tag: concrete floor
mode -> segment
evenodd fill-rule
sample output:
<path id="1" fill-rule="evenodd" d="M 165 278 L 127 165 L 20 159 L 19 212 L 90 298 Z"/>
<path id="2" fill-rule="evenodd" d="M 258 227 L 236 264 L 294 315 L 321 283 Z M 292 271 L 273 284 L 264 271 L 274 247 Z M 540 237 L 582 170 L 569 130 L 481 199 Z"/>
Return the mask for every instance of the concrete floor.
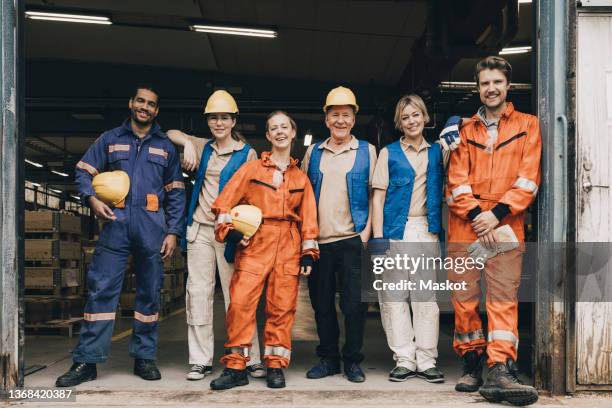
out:
<path id="1" fill-rule="evenodd" d="M 107 363 L 98 365 L 98 380 L 80 385 L 77 389 L 78 406 L 125 406 L 130 405 L 199 406 L 270 406 L 390 406 L 399 405 L 422 406 L 459 406 L 475 403 L 489 405 L 479 394 L 464 395 L 454 392 L 454 386 L 461 373 L 460 361 L 452 351 L 452 325 L 448 315 L 442 319 L 438 365 L 445 372 L 446 382 L 442 384 L 431 384 L 417 378 L 401 383 L 388 382 L 387 373 L 394 365 L 378 315 L 373 314 L 368 318 L 364 350 L 366 358 L 362 365 L 367 377 L 366 383 L 354 384 L 339 375 L 320 380 L 305 379 L 305 372 L 316 362 L 315 349 L 317 342 L 313 315 L 305 285 L 302 284 L 293 336 L 292 366 L 286 371 L 287 389 L 271 390 L 265 387 L 265 380 L 252 380 L 248 386 L 224 392 L 209 391 L 210 376 L 201 381 L 187 381 L 184 376 L 188 370 L 186 330 L 184 309 L 179 309 L 167 316 L 160 324 L 158 355 L 158 364 L 163 376 L 161 381 L 148 382 L 132 375 L 132 360 L 128 355 L 129 330 L 132 319 L 122 318 L 117 321 L 111 355 Z M 72 362 L 69 352 L 79 338 L 68 339 L 56 336 L 27 337 L 25 347 L 26 367 L 38 364 L 48 367 L 25 377 L 25 387 L 52 387 L 56 378 L 68 369 Z M 541 398 L 539 406 L 612 406 L 612 399 L 594 397 L 585 398 Z M 215 302 L 215 317 L 216 353 L 219 357 L 223 351 L 224 329 L 224 317 L 222 300 L 219 293 Z M 212 379 L 220 374 L 221 368 L 216 359 Z M 56 405 L 47 401 L 43 406 Z M 529 355 L 527 347 L 522 352 Z"/>

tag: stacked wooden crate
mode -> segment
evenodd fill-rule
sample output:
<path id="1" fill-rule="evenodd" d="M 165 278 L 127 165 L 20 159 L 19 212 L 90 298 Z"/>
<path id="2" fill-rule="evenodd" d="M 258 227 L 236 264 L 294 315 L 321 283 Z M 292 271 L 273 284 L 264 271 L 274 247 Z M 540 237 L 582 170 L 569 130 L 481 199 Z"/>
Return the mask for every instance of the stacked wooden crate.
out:
<path id="1" fill-rule="evenodd" d="M 63 332 L 72 333 L 72 328 L 82 320 L 83 300 L 83 275 L 81 245 L 81 218 L 72 214 L 52 211 L 25 211 L 25 261 L 26 329 L 41 333 L 48 332 L 52 333 Z"/>

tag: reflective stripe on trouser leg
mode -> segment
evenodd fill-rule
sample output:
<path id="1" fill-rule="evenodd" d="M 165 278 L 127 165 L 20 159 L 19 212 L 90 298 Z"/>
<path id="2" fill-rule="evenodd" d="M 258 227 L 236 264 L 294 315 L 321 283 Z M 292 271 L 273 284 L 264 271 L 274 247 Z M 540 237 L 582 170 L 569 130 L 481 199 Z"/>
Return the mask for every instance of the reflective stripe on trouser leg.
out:
<path id="1" fill-rule="evenodd" d="M 496 256 L 487 262 L 485 268 L 485 275 L 487 287 L 486 306 L 488 321 L 489 342 L 487 346 L 487 353 L 488 357 L 487 364 L 491 366 L 496 363 L 505 363 L 508 358 L 517 361 L 518 328 L 518 304 L 517 295 L 520 282 L 522 263 L 522 253 L 518 250 L 513 250 Z"/>
<path id="2" fill-rule="evenodd" d="M 73 352 L 73 360 L 77 362 L 94 363 L 99 363 L 107 361 L 113 330 L 115 313 L 123 281 L 123 277 L 129 254 L 129 243 L 127 235 L 127 221 L 116 221 L 104 225 L 87 275 L 88 298 L 84 310 L 84 319 L 80 329 L 79 341 Z"/>
<path id="3" fill-rule="evenodd" d="M 129 345 L 129 353 L 131 357 L 145 359 L 156 359 L 160 296 L 160 292 L 163 276 L 163 267 L 159 249 L 138 247 L 134 253 L 133 268 L 136 274 L 136 296 L 132 338 Z"/>

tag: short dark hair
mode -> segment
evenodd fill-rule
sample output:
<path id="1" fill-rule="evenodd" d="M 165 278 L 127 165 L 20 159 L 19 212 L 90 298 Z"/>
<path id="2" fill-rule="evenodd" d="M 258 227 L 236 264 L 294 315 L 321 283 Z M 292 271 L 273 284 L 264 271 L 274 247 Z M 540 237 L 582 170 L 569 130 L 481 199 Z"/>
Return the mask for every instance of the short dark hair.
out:
<path id="1" fill-rule="evenodd" d="M 139 90 L 144 89 L 149 91 L 153 93 L 157 96 L 157 100 L 158 104 L 159 102 L 160 97 L 158 92 L 155 87 L 154 87 L 150 84 L 138 84 L 134 90 L 134 92 L 132 98 L 134 98 L 137 94 Z"/>
<path id="2" fill-rule="evenodd" d="M 501 57 L 495 56 L 489 56 L 482 60 L 477 63 L 475 69 L 475 73 L 474 78 L 478 86 L 479 84 L 479 75 L 481 71 L 488 69 L 492 70 L 495 69 L 499 70 L 503 73 L 507 80 L 508 84 L 511 82 L 512 72 L 512 67 L 508 61 Z"/>

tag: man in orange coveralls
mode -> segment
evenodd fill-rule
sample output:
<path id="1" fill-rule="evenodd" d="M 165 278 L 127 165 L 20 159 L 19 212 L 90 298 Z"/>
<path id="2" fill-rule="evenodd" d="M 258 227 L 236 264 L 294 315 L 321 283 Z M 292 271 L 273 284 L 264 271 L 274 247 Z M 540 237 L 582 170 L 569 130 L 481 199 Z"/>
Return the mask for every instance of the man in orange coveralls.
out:
<path id="1" fill-rule="evenodd" d="M 454 350 L 463 357 L 464 372 L 456 386 L 456 391 L 471 392 L 478 390 L 487 400 L 496 402 L 507 401 L 516 405 L 527 405 L 538 400 L 536 388 L 522 384 L 518 379 L 516 363 L 518 342 L 518 306 L 517 293 L 521 277 L 525 211 L 535 198 L 540 181 L 541 134 L 537 117 L 519 112 L 506 99 L 511 77 L 511 65 L 501 57 L 489 57 L 477 63 L 475 77 L 483 106 L 461 129 L 457 150 L 451 155 L 446 196 L 449 207 L 449 256 L 467 257 L 466 246 L 477 240 L 487 248 L 494 248 L 496 240 L 494 229 L 501 225 L 510 225 L 520 243 L 519 248 L 498 255 L 486 261 L 484 272 L 487 287 L 486 308 L 488 319 L 488 339 L 484 337 L 479 311 L 481 269 L 472 269 L 462 274 L 451 271 L 448 277 L 454 281 L 467 283 L 467 290 L 453 292 L 452 300 L 455 311 Z M 482 364 L 487 354 L 489 370 L 486 382 L 482 387 Z"/>
<path id="2" fill-rule="evenodd" d="M 240 243 L 235 257 L 235 271 L 230 284 L 230 302 L 226 319 L 227 336 L 226 355 L 220 359 L 226 367 L 221 376 L 211 382 L 211 389 L 220 390 L 248 384 L 246 368 L 258 303 L 264 286 L 267 280 L 266 305 L 266 320 L 264 332 L 264 361 L 267 368 L 267 385 L 271 388 L 281 388 L 286 386 L 282 369 L 289 365 L 291 350 L 291 331 L 294 321 L 297 301 L 299 274 L 309 275 L 313 262 L 319 257 L 317 238 L 318 232 L 315 197 L 308 177 L 297 166 L 297 161 L 290 157 L 291 144 L 296 135 L 296 124 L 285 112 L 274 112 L 269 116 L 266 126 L 266 136 L 272 145 L 272 151 L 262 153 L 261 158 L 244 164 L 233 176 L 212 206 L 212 210 L 217 216 L 216 239 L 221 242 L 229 239 Z M 262 212 L 262 223 L 257 232 L 248 240 L 239 232 L 233 228 L 230 211 L 236 204 L 248 204 L 258 207 Z"/>

